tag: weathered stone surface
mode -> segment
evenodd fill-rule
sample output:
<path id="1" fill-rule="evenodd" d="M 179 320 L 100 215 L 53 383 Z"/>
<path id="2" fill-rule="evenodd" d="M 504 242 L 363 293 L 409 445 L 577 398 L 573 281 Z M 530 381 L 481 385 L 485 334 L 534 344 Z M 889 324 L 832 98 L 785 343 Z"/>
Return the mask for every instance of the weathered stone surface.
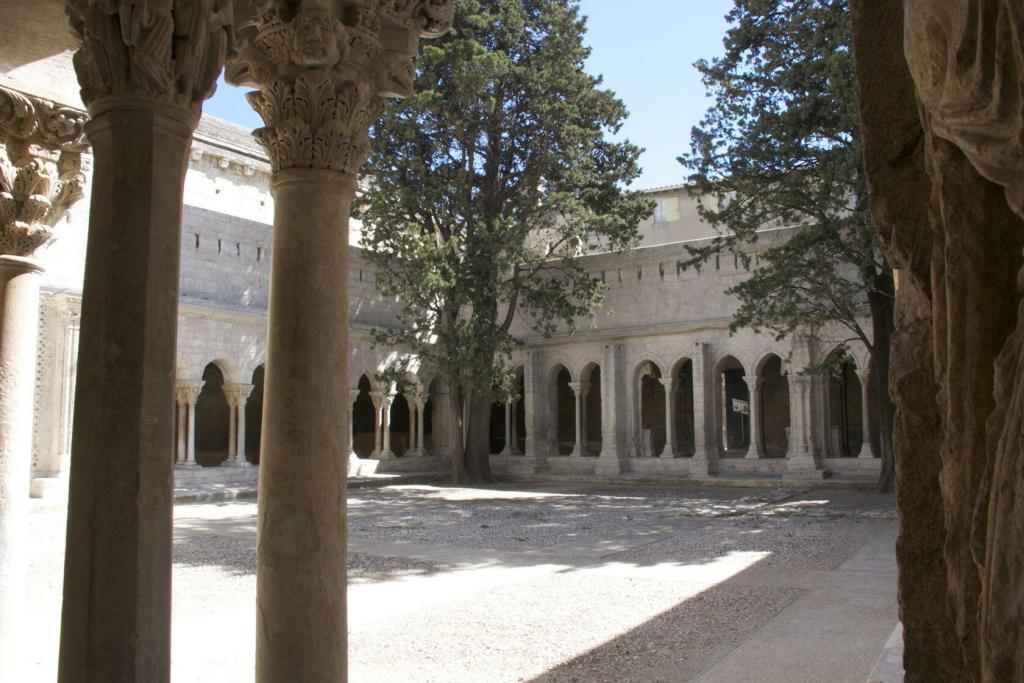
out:
<path id="1" fill-rule="evenodd" d="M 1020 513 L 1024 376 L 1018 369 L 1024 346 L 1024 312 L 1018 313 L 1024 207 L 1021 201 L 1024 155 L 1022 96 L 1024 14 L 1017 3 L 963 0 L 945 3 L 855 2 L 855 32 L 867 169 L 874 214 L 891 260 L 901 271 L 891 388 L 898 410 L 895 438 L 901 531 L 899 546 L 901 611 L 906 628 L 907 680 L 1016 680 L 1024 676 L 1024 639 L 1018 609 L 1024 590 L 1024 515 Z"/>

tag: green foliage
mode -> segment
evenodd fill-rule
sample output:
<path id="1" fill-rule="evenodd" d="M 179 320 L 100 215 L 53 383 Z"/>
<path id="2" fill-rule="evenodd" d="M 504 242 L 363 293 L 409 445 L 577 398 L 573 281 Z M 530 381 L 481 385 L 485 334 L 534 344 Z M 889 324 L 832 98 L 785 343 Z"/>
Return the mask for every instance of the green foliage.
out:
<path id="1" fill-rule="evenodd" d="M 511 374 L 501 358 L 519 342 L 511 333 L 511 321 L 518 312 L 534 331 L 549 335 L 562 325 L 571 330 L 600 304 L 604 285 L 571 256 L 588 249 L 622 250 L 637 240 L 636 226 L 653 208 L 643 196 L 622 189 L 638 175 L 638 149 L 627 142 L 611 142 L 605 136 L 618 129 L 626 114 L 625 106 L 582 68 L 589 51 L 583 44 L 585 25 L 575 0 L 456 0 L 456 20 L 452 32 L 424 44 L 417 62 L 415 93 L 403 102 L 394 104 L 372 132 L 373 152 L 362 179 L 364 190 L 354 213 L 363 222 L 365 255 L 379 270 L 378 287 L 401 302 L 400 327 L 375 332 L 377 343 L 408 348 L 432 371 L 467 391 L 508 393 Z"/>
<path id="2" fill-rule="evenodd" d="M 883 258 L 868 209 L 852 51 L 852 26 L 847 0 L 735 0 L 721 58 L 696 63 L 714 103 L 692 134 L 692 153 L 679 159 L 689 170 L 702 217 L 718 228 L 721 236 L 708 246 L 690 249 L 685 266 L 696 267 L 721 250 L 733 251 L 752 271 L 749 278 L 727 290 L 741 302 L 731 328 L 766 329 L 781 339 L 801 326 L 813 330 L 831 322 L 847 327 L 852 338 L 872 346 L 858 320 L 872 294 L 886 291 L 892 275 Z M 765 247 L 764 234 L 758 245 L 756 231 L 780 227 L 794 228 L 791 240 Z"/>

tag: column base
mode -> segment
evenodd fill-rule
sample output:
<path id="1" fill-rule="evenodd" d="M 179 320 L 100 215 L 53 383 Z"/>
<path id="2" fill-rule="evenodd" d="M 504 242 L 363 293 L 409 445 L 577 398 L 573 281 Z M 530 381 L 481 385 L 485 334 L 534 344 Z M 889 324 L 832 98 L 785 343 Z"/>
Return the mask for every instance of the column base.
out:
<path id="1" fill-rule="evenodd" d="M 618 455 L 608 455 L 602 454 L 598 457 L 595 469 L 595 474 L 602 476 L 613 476 L 622 474 L 630 471 L 629 463 L 628 459 L 619 457 Z"/>
<path id="2" fill-rule="evenodd" d="M 860 459 L 874 459 L 877 457 L 873 450 L 873 448 L 870 441 L 865 441 L 860 452 L 857 457 Z"/>
<path id="3" fill-rule="evenodd" d="M 194 470 L 202 469 L 203 467 L 193 461 L 189 461 L 191 462 L 177 463 L 174 464 L 175 469 Z"/>
<path id="4" fill-rule="evenodd" d="M 673 459 L 675 456 L 674 450 L 667 445 L 666 445 L 658 457 L 666 459 Z"/>
<path id="5" fill-rule="evenodd" d="M 370 459 L 377 460 L 389 460 L 396 459 L 397 457 L 394 452 L 389 449 L 385 450 L 378 451 L 371 455 Z"/>
<path id="6" fill-rule="evenodd" d="M 787 458 L 786 468 L 783 474 L 783 480 L 796 480 L 817 481 L 824 480 L 829 474 L 817 464 L 812 456 L 801 456 L 793 458 Z"/>
<path id="7" fill-rule="evenodd" d="M 753 447 L 752 445 L 745 455 L 745 459 L 759 459 L 765 457 L 759 448 Z"/>
<path id="8" fill-rule="evenodd" d="M 691 479 L 704 480 L 713 478 L 714 476 L 710 471 L 710 464 L 706 455 L 695 455 L 690 458 L 689 469 L 689 476 Z"/>

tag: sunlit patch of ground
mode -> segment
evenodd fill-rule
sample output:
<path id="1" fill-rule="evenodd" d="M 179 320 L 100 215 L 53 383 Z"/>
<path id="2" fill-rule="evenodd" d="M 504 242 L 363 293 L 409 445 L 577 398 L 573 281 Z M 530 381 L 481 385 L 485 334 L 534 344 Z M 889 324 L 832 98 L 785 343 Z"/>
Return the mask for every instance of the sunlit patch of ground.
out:
<path id="1" fill-rule="evenodd" d="M 891 550 L 895 524 L 891 498 L 857 492 L 531 485 L 482 488 L 398 486 L 349 492 L 349 575 L 350 673 L 352 681 L 686 681 L 704 672 L 704 680 L 864 681 L 895 620 L 895 576 Z M 173 651 L 173 679 L 185 683 L 252 681 L 255 626 L 256 504 L 251 501 L 177 506 L 175 511 Z M 33 513 L 33 562 L 30 589 L 33 680 L 54 680 L 59 623 L 63 514 Z M 750 667 L 750 678 L 735 676 Z M 834 663 L 819 656 L 827 649 Z"/>

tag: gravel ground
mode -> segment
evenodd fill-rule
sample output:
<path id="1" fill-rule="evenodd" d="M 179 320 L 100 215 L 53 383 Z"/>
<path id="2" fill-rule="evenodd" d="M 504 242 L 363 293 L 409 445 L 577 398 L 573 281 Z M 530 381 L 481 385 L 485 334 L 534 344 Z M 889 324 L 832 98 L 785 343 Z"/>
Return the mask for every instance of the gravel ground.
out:
<path id="1" fill-rule="evenodd" d="M 399 486 L 350 492 L 349 540 L 359 548 L 349 555 L 350 678 L 354 681 L 681 681 L 690 680 L 755 636 L 764 625 L 792 613 L 809 594 L 824 600 L 844 574 L 836 568 L 871 539 L 895 532 L 892 499 L 867 493 L 823 490 L 774 490 L 535 485 L 481 489 Z M 254 501 L 178 505 L 175 510 L 173 652 L 173 679 L 185 683 L 251 682 L 255 625 L 255 505 Z M 29 596 L 35 680 L 54 680 L 59 619 L 64 521 L 62 513 L 32 513 L 33 553 Z M 876 625 L 896 621 L 893 599 L 857 614 L 867 632 L 862 671 L 837 672 L 834 681 L 863 681 L 889 631 Z M 858 581 L 878 581 L 882 595 L 895 588 L 894 574 L 860 572 Z"/>

